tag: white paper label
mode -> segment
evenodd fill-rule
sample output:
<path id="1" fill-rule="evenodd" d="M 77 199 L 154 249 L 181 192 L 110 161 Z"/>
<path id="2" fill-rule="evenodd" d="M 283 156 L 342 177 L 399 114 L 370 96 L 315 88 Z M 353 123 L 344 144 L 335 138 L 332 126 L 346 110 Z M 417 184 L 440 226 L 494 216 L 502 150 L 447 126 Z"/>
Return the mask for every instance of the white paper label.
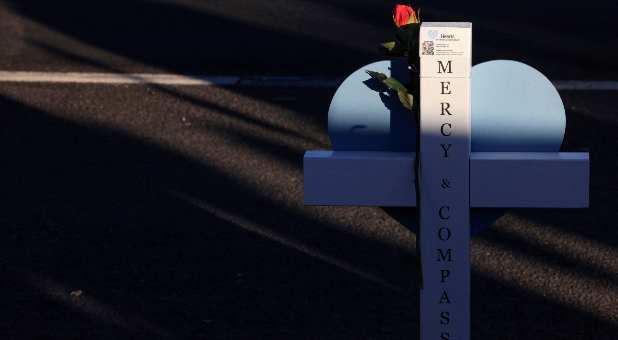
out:
<path id="1" fill-rule="evenodd" d="M 466 23 L 422 23 L 420 31 L 419 54 L 421 58 L 421 76 L 454 77 L 468 77 L 470 73 L 471 57 L 471 26 Z M 450 26 L 437 26 L 440 24 L 448 25 Z"/>

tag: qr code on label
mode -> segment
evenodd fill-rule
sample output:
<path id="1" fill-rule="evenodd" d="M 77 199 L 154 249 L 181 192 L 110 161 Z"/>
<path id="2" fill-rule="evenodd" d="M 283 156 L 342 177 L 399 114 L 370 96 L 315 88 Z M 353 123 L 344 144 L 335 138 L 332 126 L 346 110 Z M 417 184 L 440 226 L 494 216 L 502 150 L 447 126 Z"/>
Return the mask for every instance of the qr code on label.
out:
<path id="1" fill-rule="evenodd" d="M 422 54 L 425 55 L 434 55 L 434 42 L 432 41 L 423 41 L 422 46 Z"/>

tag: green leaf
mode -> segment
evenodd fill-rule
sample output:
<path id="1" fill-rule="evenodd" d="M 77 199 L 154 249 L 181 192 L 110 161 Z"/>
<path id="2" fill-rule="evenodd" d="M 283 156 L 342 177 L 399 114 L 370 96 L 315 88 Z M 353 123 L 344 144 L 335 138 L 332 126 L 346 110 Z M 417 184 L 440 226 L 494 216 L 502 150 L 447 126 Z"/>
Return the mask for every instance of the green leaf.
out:
<path id="1" fill-rule="evenodd" d="M 388 79 L 383 80 L 384 84 L 388 86 L 389 88 L 398 92 L 403 91 L 407 92 L 407 88 L 397 80 L 395 78 L 391 77 L 387 78 Z"/>
<path id="2" fill-rule="evenodd" d="M 396 42 L 394 41 L 389 41 L 391 42 L 386 42 L 381 44 L 382 47 L 386 49 L 386 50 L 390 52 L 395 48 L 396 44 Z"/>
<path id="3" fill-rule="evenodd" d="M 412 110 L 413 104 L 413 96 L 406 91 L 408 90 L 404 91 L 398 91 L 398 96 L 400 101 L 405 108 L 409 110 Z"/>
<path id="4" fill-rule="evenodd" d="M 378 72 L 367 70 L 366 69 L 366 73 L 375 79 L 382 82 L 386 80 L 388 78 L 385 74 Z"/>
<path id="5" fill-rule="evenodd" d="M 404 51 L 401 44 L 395 41 L 390 41 L 392 42 L 387 42 L 380 44 L 380 51 L 383 53 L 387 56 L 392 57 L 401 57 L 405 56 Z"/>
<path id="6" fill-rule="evenodd" d="M 392 77 L 388 77 L 383 73 L 367 70 L 366 69 L 366 73 L 375 79 L 381 82 L 388 88 L 397 92 L 400 101 L 405 108 L 412 111 L 414 101 L 413 96 L 409 93 L 407 88 L 401 83 L 396 79 Z"/>

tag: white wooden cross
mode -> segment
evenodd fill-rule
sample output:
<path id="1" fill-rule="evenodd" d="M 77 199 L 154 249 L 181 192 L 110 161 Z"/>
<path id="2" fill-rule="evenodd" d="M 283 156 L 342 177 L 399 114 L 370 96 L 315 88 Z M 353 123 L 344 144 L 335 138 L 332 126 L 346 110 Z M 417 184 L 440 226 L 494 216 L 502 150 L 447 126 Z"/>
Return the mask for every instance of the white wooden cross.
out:
<path id="1" fill-rule="evenodd" d="M 471 23 L 424 23 L 421 28 L 421 89 L 420 184 L 421 201 L 417 210 L 420 215 L 421 252 L 424 284 L 420 296 L 420 331 L 422 340 L 470 339 L 470 208 L 580 208 L 588 206 L 589 174 L 589 153 L 536 152 L 470 152 L 471 121 L 470 108 Z M 307 151 L 304 158 L 304 199 L 306 205 L 325 205 L 403 207 L 416 207 L 415 188 L 414 153 L 395 152 L 329 151 Z M 423 41 L 432 42 L 423 46 Z"/>

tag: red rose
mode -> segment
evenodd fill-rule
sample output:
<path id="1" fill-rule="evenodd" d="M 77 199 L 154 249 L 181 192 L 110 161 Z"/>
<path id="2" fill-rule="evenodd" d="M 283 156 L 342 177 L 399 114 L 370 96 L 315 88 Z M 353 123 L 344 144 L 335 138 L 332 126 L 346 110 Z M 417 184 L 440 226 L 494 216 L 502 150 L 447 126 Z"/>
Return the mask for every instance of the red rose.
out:
<path id="1" fill-rule="evenodd" d="M 402 4 L 397 4 L 394 9 L 393 18 L 397 27 L 400 27 L 409 24 L 414 23 L 418 23 L 418 19 L 414 10 L 411 6 Z"/>

